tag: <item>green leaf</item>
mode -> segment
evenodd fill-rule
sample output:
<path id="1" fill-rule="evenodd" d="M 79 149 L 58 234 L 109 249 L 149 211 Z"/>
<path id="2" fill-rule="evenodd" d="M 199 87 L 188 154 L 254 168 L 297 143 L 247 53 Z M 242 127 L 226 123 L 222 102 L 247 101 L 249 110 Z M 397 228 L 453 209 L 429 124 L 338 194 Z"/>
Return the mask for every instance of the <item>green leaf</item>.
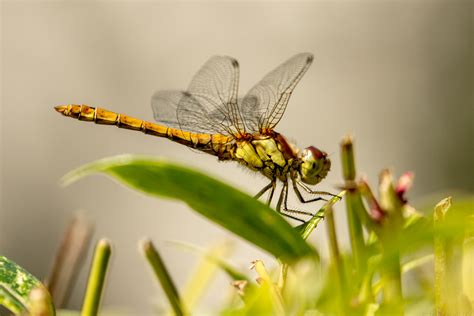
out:
<path id="1" fill-rule="evenodd" d="M 3 256 L 0 256 L 0 305 L 2 305 L 9 309 L 13 313 L 18 314 L 30 311 L 31 303 L 29 296 L 32 289 L 43 287 L 42 283 L 27 271 L 12 261 Z M 51 307 L 50 310 L 50 315 L 54 315 L 54 310 L 49 295 L 47 299 Z"/>
<path id="2" fill-rule="evenodd" d="M 308 221 L 294 228 L 299 234 L 301 234 L 302 238 L 306 240 L 324 217 L 325 211 L 326 213 L 327 208 L 331 207 L 337 202 L 342 200 L 342 198 L 346 193 L 345 189 L 337 195 L 333 197 L 322 206 L 318 212 L 316 212 L 314 216 Z"/>
<path id="3" fill-rule="evenodd" d="M 250 196 L 204 174 L 166 161 L 141 156 L 123 155 L 97 161 L 79 168 L 65 176 L 65 183 L 71 183 L 85 176 L 96 173 L 104 173 L 115 178 L 130 187 L 153 196 L 182 200 L 197 212 L 232 232 L 274 255 L 285 260 L 294 260 L 302 257 L 315 255 L 315 250 L 301 238 L 285 220 L 273 210 Z"/>

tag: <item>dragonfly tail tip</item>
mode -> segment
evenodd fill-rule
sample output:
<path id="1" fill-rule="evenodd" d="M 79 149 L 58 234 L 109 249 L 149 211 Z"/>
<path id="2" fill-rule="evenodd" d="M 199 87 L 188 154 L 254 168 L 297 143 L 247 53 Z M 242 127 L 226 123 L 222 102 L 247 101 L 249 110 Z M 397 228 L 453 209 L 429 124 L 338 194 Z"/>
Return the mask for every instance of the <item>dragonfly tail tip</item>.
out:
<path id="1" fill-rule="evenodd" d="M 57 105 L 59 106 L 55 106 L 54 109 L 58 112 L 62 114 L 64 114 L 67 109 L 67 106 L 65 105 Z"/>

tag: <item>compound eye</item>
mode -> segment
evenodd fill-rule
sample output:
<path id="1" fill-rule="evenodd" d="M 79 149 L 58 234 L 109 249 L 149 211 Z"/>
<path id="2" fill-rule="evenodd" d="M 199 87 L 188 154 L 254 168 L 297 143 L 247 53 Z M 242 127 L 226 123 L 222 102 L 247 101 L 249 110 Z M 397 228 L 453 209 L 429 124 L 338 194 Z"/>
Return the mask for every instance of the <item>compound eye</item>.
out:
<path id="1" fill-rule="evenodd" d="M 311 153 L 314 158 L 314 159 L 318 159 L 325 158 L 327 154 L 321 151 L 315 147 L 313 146 L 311 146 L 305 149 L 308 150 L 306 151 L 311 152 Z"/>

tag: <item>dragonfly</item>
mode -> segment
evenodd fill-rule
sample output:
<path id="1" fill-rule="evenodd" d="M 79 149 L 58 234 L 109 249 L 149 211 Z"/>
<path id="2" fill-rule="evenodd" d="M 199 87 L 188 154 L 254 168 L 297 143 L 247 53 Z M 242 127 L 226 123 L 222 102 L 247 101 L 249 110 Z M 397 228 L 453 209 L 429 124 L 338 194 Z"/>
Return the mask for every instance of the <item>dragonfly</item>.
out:
<path id="1" fill-rule="evenodd" d="M 152 97 L 151 103 L 156 123 L 149 122 L 126 115 L 113 112 L 103 108 L 72 104 L 55 106 L 55 110 L 65 116 L 84 121 L 138 131 L 154 136 L 163 137 L 191 148 L 217 157 L 219 161 L 234 161 L 266 177 L 270 182 L 254 196 L 258 199 L 268 191 L 267 205 L 271 205 L 278 181 L 283 184 L 276 205 L 276 210 L 282 215 L 303 222 L 298 216 L 303 215 L 312 216 L 310 212 L 288 208 L 288 191 L 290 185 L 301 203 L 309 203 L 326 199 L 321 196 L 335 196 L 328 192 L 312 190 L 311 186 L 316 185 L 327 176 L 331 166 L 331 162 L 326 153 L 312 145 L 300 151 L 283 136 L 274 129 L 284 114 L 293 91 L 312 63 L 314 56 L 310 53 L 300 53 L 290 58 L 268 74 L 242 97 L 238 97 L 239 83 L 239 62 L 230 56 L 213 56 L 197 71 L 186 91 L 169 90 L 156 92 Z M 305 198 L 300 190 L 307 192 L 312 198 Z"/>

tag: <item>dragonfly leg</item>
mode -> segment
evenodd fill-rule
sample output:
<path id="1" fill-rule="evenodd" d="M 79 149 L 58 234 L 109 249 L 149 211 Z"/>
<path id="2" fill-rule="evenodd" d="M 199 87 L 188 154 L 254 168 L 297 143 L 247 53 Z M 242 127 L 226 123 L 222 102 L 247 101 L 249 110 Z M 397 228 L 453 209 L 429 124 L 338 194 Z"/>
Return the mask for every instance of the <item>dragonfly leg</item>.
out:
<path id="1" fill-rule="evenodd" d="M 269 207 L 273 198 L 274 192 L 276 188 L 276 180 L 272 180 L 272 182 L 270 184 L 272 187 L 269 195 L 267 200 L 267 204 Z"/>
<path id="2" fill-rule="evenodd" d="M 273 196 L 276 186 L 276 180 L 272 180 L 271 183 L 270 183 L 267 185 L 254 196 L 254 198 L 258 199 L 259 198 L 266 192 L 271 189 L 269 196 L 267 200 L 267 205 L 271 205 L 270 204 L 272 200 Z"/>
<path id="3" fill-rule="evenodd" d="M 301 203 L 309 203 L 321 200 L 328 201 L 324 198 L 320 197 L 312 198 L 314 199 L 305 200 L 298 188 L 297 183 L 293 178 L 292 181 L 292 185 L 295 193 Z M 312 193 L 315 194 L 319 194 L 317 193 Z M 309 191 L 308 193 L 310 193 Z"/>
<path id="4" fill-rule="evenodd" d="M 257 193 L 254 197 L 256 199 L 258 199 L 267 191 L 273 186 L 273 180 L 271 183 L 267 185 Z"/>
<path id="5" fill-rule="evenodd" d="M 293 216 L 286 213 L 284 212 L 288 211 L 286 207 L 287 192 L 289 191 L 287 189 L 289 184 L 285 183 L 282 189 L 277 203 L 277 207 L 276 208 L 277 212 L 286 217 L 305 223 L 305 221 L 299 218 Z M 284 210 L 281 209 L 281 207 L 284 200 L 285 202 Z"/>
<path id="6" fill-rule="evenodd" d="M 338 196 L 329 192 L 323 191 L 315 191 L 302 182 L 300 181 L 295 180 L 297 179 L 292 178 L 293 184 L 294 189 L 295 187 L 295 192 L 299 192 L 296 185 L 297 184 L 303 188 L 306 192 L 310 194 L 321 195 L 327 195 L 333 197 L 338 197 Z M 306 202 L 299 200 L 303 203 L 308 203 L 309 201 Z M 327 200 L 322 198 L 319 200 L 325 200 L 325 201 Z"/>
<path id="7" fill-rule="evenodd" d="M 290 209 L 289 210 L 287 206 L 288 192 L 288 183 L 285 183 L 283 189 L 285 191 L 284 198 L 284 206 L 283 211 L 286 212 L 297 214 L 305 215 L 310 216 L 315 216 L 312 213 L 299 210 Z"/>

